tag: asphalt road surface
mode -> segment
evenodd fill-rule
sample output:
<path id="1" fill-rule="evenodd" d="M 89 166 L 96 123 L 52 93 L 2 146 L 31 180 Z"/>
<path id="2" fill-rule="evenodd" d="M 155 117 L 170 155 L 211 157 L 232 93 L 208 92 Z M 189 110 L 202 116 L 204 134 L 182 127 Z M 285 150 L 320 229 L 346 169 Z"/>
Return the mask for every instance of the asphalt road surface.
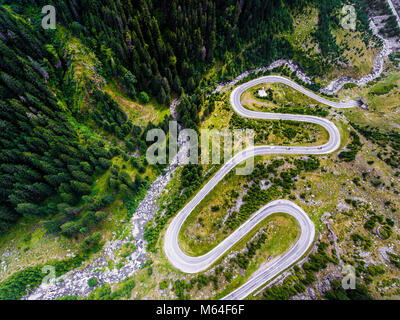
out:
<path id="1" fill-rule="evenodd" d="M 197 273 L 205 270 L 211 266 L 221 257 L 236 243 L 249 232 L 259 223 L 268 216 L 274 213 L 286 213 L 294 217 L 300 226 L 300 236 L 294 246 L 271 263 L 267 263 L 254 273 L 246 283 L 222 299 L 231 300 L 244 299 L 258 288 L 295 263 L 307 252 L 313 242 L 315 231 L 314 225 L 305 212 L 293 202 L 286 200 L 273 201 L 251 215 L 249 219 L 220 243 L 206 254 L 196 257 L 190 256 L 183 252 L 179 246 L 178 235 L 184 222 L 194 209 L 215 186 L 235 167 L 247 159 L 259 155 L 284 154 L 302 154 L 306 155 L 327 154 L 335 151 L 340 145 L 340 134 L 337 128 L 331 121 L 314 116 L 287 114 L 256 112 L 244 108 L 240 101 L 241 95 L 250 88 L 256 85 L 264 83 L 283 83 L 319 102 L 335 108 L 350 108 L 358 105 L 357 101 L 337 102 L 331 101 L 319 96 L 288 79 L 280 76 L 265 76 L 240 85 L 231 92 L 230 101 L 232 108 L 242 117 L 257 119 L 274 120 L 288 120 L 312 123 L 322 126 L 329 134 L 329 141 L 322 146 L 259 146 L 249 147 L 238 153 L 228 161 L 224 165 L 176 216 L 167 229 L 164 241 L 164 250 L 171 264 L 178 269 L 186 273 Z"/>

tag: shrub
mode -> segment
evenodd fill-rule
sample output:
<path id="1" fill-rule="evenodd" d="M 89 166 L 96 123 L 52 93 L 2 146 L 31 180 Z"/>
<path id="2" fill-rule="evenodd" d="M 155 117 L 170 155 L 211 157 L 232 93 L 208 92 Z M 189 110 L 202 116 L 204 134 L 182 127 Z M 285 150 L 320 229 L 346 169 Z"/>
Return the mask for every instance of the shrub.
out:
<path id="1" fill-rule="evenodd" d="M 372 276 L 374 276 L 381 275 L 385 273 L 385 271 L 382 267 L 382 266 L 370 264 L 365 271 L 368 274 Z"/>
<path id="2" fill-rule="evenodd" d="M 93 277 L 89 279 L 88 282 L 89 287 L 92 288 L 96 286 L 99 282 L 99 280 L 95 277 Z"/>
<path id="3" fill-rule="evenodd" d="M 150 99 L 147 93 L 143 91 L 139 93 L 139 99 L 142 103 L 147 104 L 150 100 Z"/>
<path id="4" fill-rule="evenodd" d="M 107 217 L 108 215 L 109 214 L 103 211 L 97 211 L 95 214 L 95 219 L 100 222 L 101 221 L 105 220 Z"/>
<path id="5" fill-rule="evenodd" d="M 79 227 L 77 223 L 73 221 L 71 221 L 66 223 L 61 226 L 61 232 L 64 236 L 68 237 L 72 237 L 74 235 L 79 231 Z"/>
<path id="6" fill-rule="evenodd" d="M 160 290 L 164 290 L 164 289 L 168 288 L 169 284 L 169 280 L 168 279 L 164 279 L 159 285 Z"/>

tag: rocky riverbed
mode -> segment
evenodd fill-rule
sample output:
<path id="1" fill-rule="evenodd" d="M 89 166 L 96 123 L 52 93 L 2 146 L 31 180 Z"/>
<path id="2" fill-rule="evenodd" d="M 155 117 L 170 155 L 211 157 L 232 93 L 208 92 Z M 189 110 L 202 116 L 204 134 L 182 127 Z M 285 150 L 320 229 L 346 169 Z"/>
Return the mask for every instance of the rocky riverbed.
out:
<path id="1" fill-rule="evenodd" d="M 383 47 L 377 56 L 371 73 L 359 79 L 355 79 L 350 77 L 342 77 L 333 81 L 327 86 L 319 91 L 325 94 L 334 94 L 338 92 L 345 84 L 349 84 L 351 83 L 360 86 L 364 85 L 373 80 L 377 79 L 382 73 L 384 68 L 385 60 L 392 53 L 400 49 L 400 44 L 397 39 L 386 39 L 382 37 L 379 33 L 380 25 L 382 20 L 380 16 L 370 20 L 370 28 L 375 36 L 377 36 L 382 42 Z"/>

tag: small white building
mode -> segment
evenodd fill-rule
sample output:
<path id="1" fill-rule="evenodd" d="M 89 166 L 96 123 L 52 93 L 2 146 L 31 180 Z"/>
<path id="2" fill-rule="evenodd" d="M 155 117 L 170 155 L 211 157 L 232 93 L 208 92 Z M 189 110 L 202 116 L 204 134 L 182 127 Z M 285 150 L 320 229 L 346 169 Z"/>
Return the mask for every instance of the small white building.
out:
<path id="1" fill-rule="evenodd" d="M 258 96 L 261 97 L 266 97 L 267 95 L 266 91 L 265 90 L 264 83 L 262 89 L 258 90 Z"/>

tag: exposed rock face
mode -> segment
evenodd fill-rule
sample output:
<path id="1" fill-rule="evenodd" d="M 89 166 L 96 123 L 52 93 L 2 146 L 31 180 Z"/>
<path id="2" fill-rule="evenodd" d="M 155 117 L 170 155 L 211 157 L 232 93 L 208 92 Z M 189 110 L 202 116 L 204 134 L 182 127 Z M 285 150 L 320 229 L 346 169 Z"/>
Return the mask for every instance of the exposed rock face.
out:
<path id="1" fill-rule="evenodd" d="M 359 107 L 368 111 L 369 111 L 369 108 L 364 102 L 361 98 L 358 98 L 357 101 L 359 105 Z"/>

